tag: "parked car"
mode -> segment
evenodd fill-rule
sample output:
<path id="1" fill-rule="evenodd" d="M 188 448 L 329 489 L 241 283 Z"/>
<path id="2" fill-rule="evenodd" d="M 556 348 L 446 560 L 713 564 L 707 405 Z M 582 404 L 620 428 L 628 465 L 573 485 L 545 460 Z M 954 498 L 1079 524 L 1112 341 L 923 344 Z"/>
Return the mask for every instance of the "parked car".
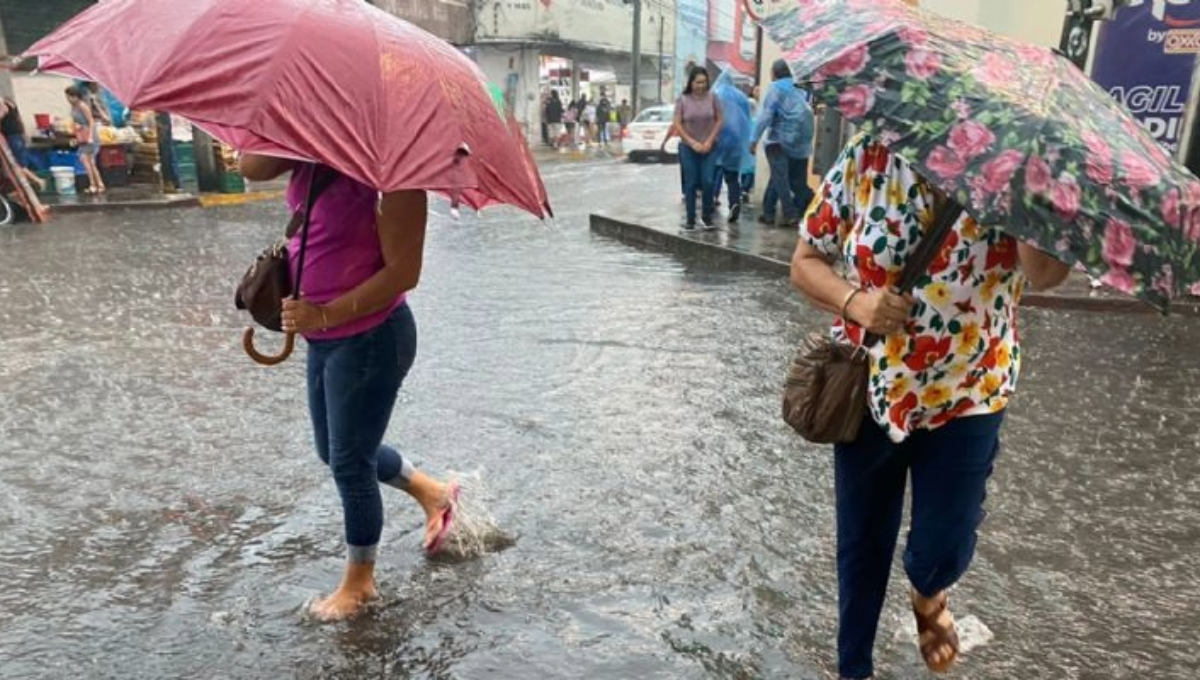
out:
<path id="1" fill-rule="evenodd" d="M 672 137 L 666 144 L 665 153 L 662 149 L 662 144 L 672 123 L 674 116 L 674 105 L 652 107 L 645 109 L 627 127 L 626 134 L 622 141 L 622 148 L 630 162 L 639 162 L 645 160 L 671 161 L 676 159 L 678 154 L 679 137 Z"/>

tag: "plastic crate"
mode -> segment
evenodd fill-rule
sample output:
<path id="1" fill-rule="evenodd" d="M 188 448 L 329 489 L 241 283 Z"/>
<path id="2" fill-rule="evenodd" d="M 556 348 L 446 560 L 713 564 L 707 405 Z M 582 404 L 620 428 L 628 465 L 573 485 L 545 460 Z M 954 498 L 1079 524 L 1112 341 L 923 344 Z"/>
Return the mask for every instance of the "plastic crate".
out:
<path id="1" fill-rule="evenodd" d="M 194 148 L 191 143 L 175 143 L 174 150 L 176 159 L 179 164 L 195 164 L 195 157 Z"/>
<path id="2" fill-rule="evenodd" d="M 131 182 L 131 176 L 127 166 L 110 166 L 99 170 L 102 179 L 105 185 L 109 187 L 122 187 L 129 186 Z"/>
<path id="3" fill-rule="evenodd" d="M 189 182 L 194 183 L 198 181 L 198 177 L 196 165 L 193 163 L 178 162 L 177 165 L 178 178 L 181 183 L 185 183 Z"/>
<path id="4" fill-rule="evenodd" d="M 128 164 L 126 150 L 124 146 L 118 145 L 105 145 L 100 147 L 99 153 L 97 159 L 99 168 L 125 168 Z"/>
<path id="5" fill-rule="evenodd" d="M 220 192 L 230 194 L 241 193 L 245 193 L 246 189 L 245 181 L 242 175 L 235 173 L 223 173 L 220 175 L 219 186 Z"/>

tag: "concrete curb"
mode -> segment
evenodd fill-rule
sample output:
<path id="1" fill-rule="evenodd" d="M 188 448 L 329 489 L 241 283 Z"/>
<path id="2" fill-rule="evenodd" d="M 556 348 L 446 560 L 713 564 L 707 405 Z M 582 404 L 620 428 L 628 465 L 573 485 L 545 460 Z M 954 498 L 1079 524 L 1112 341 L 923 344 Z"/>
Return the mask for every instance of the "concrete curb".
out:
<path id="1" fill-rule="evenodd" d="M 51 216 L 58 214 L 74 214 L 92 212 L 102 212 L 118 210 L 147 210 L 171 208 L 200 207 L 202 202 L 199 197 L 192 195 L 180 195 L 180 197 L 158 200 L 122 201 L 87 203 L 56 203 L 48 205 Z"/>
<path id="2" fill-rule="evenodd" d="M 693 234 L 673 234 L 631 221 L 594 213 L 589 216 L 590 230 L 595 234 L 613 239 L 632 246 L 689 257 L 700 258 L 713 264 L 743 267 L 769 274 L 787 277 L 791 271 L 789 262 L 711 242 L 705 240 L 706 231 Z M 1059 310 L 1131 314 L 1158 314 L 1153 308 L 1133 298 L 1104 295 L 1086 296 L 1049 293 L 1026 292 L 1021 299 L 1022 306 Z M 1200 317 L 1200 299 L 1172 303 L 1170 314 L 1179 316 Z"/>
<path id="3" fill-rule="evenodd" d="M 280 190 L 276 191 L 261 191 L 238 194 L 204 194 L 199 197 L 199 204 L 204 208 L 236 206 L 254 203 L 281 199 L 286 195 L 286 191 Z"/>

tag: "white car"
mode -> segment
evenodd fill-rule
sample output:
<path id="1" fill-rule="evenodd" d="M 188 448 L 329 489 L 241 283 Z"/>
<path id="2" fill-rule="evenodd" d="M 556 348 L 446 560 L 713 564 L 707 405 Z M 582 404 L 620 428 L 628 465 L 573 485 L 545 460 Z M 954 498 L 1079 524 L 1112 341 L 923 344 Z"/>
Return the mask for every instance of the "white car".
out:
<path id="1" fill-rule="evenodd" d="M 678 156 L 679 138 L 675 135 L 666 144 L 665 153 L 662 149 L 663 142 L 672 124 L 674 116 L 674 105 L 650 107 L 642 111 L 633 122 L 628 125 L 625 136 L 622 140 L 622 148 L 629 161 L 636 162 L 648 159 L 655 159 L 661 161 L 674 160 Z"/>

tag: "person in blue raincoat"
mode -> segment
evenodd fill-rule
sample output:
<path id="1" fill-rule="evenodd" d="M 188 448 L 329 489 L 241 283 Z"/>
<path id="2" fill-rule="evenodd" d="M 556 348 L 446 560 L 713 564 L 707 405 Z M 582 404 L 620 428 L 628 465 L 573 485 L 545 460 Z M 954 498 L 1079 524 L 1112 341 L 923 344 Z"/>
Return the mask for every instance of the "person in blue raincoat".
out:
<path id="1" fill-rule="evenodd" d="M 790 68 L 784 59 L 779 59 L 772 66 L 773 81 L 762 103 L 750 147 L 751 153 L 756 153 L 758 143 L 768 131 L 765 146 L 770 172 L 769 188 L 761 207 L 760 223 L 775 224 L 776 202 L 782 207 L 782 226 L 793 228 L 799 225 L 800 205 L 807 206 L 814 196 L 808 184 L 809 161 L 812 152 L 814 129 L 814 116 L 805 91 L 796 87 Z"/>
<path id="2" fill-rule="evenodd" d="M 751 194 L 755 185 L 757 160 L 747 147 L 743 147 L 742 161 L 740 170 L 741 175 L 742 206 L 749 206 Z M 749 100 L 750 110 L 746 134 L 748 139 L 752 139 L 759 112 L 757 103 L 752 96 Z"/>
<path id="3" fill-rule="evenodd" d="M 751 113 L 750 101 L 742 91 L 733 83 L 731 70 L 725 70 L 716 81 L 713 92 L 722 108 L 722 126 L 718 136 L 715 152 L 717 157 L 716 163 L 720 171 L 716 184 L 718 195 L 722 179 L 728 189 L 729 210 L 728 221 L 734 223 L 738 221 L 742 200 L 741 173 L 744 157 L 749 147 L 749 140 Z"/>

